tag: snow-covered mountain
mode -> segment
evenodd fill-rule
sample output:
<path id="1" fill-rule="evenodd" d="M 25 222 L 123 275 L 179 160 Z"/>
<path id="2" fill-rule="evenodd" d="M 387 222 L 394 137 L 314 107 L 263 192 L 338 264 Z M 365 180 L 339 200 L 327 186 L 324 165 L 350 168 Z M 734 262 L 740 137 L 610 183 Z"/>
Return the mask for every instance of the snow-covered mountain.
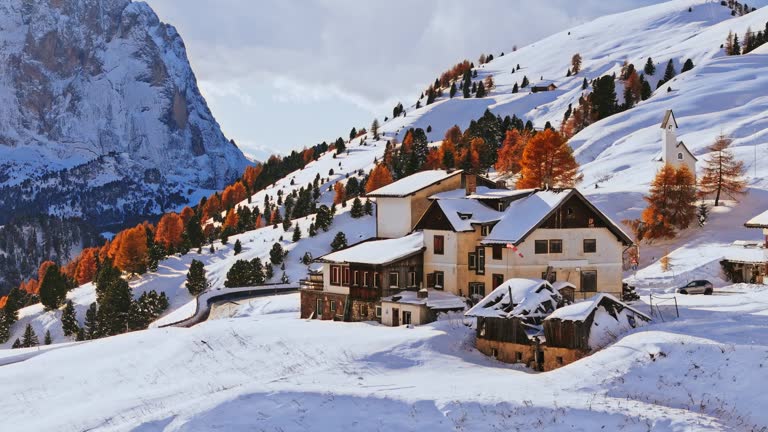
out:
<path id="1" fill-rule="evenodd" d="M 41 213 L 81 217 L 100 225 L 119 224 L 127 217 L 156 213 L 179 205 L 200 189 L 220 189 L 242 172 L 247 161 L 239 149 L 225 138 L 200 92 L 186 55 L 184 43 L 174 27 L 162 23 L 147 4 L 128 0 L 71 0 L 41 1 L 7 0 L 0 3 L 0 176 L 0 224 L 13 215 Z"/>
<path id="2" fill-rule="evenodd" d="M 53 350 L 0 351 L 0 363 L 22 362 L 0 367 L 10 384 L 0 398 L 4 418 L 26 424 L 29 429 L 96 430 L 249 430 L 255 427 L 284 430 L 398 427 L 407 430 L 575 429 L 580 430 L 759 430 L 768 424 L 760 399 L 766 349 L 764 286 L 730 286 L 723 295 L 680 298 L 681 319 L 646 326 L 593 356 L 550 373 L 536 374 L 499 364 L 471 349 L 471 332 L 459 321 L 444 321 L 414 329 L 390 329 L 368 325 L 298 320 L 296 296 L 255 300 L 224 319 L 185 329 L 155 329 L 69 346 L 60 330 L 60 311 L 45 312 L 39 305 L 22 309 L 11 340 L 20 336 L 28 322 L 40 336 L 50 329 L 54 342 Z M 645 300 L 652 289 L 666 290 L 692 277 L 708 277 L 721 289 L 718 257 L 733 240 L 761 239 L 761 232 L 744 228 L 743 221 L 768 207 L 766 167 L 759 162 L 767 152 L 768 50 L 765 46 L 747 55 L 726 57 L 720 47 L 729 32 L 766 29 L 768 7 L 739 17 L 715 0 L 676 0 L 589 22 L 505 55 L 479 68 L 478 81 L 492 73 L 497 87 L 485 98 L 442 98 L 424 108 L 406 107 L 407 115 L 381 124 L 385 140 L 412 127 L 431 128 L 430 139 L 439 140 L 454 123 L 464 128 L 487 109 L 502 116 L 515 114 L 541 128 L 547 120 L 558 126 L 569 104 L 577 104 L 583 80 L 618 72 L 625 60 L 641 69 L 648 57 L 654 58 L 658 72 L 649 79 L 654 87 L 670 58 L 678 70 L 689 57 L 696 67 L 678 76 L 636 107 L 592 124 L 570 140 L 586 177 L 580 189 L 615 220 L 637 217 L 644 205 L 641 197 L 659 166 L 653 159 L 661 148 L 659 125 L 666 109 L 673 109 L 680 127 L 680 137 L 700 159 L 718 133 L 732 134 L 736 155 L 747 164 L 751 192 L 740 202 L 714 209 L 706 226 L 685 230 L 677 239 L 641 246 L 641 269 L 634 278 Z M 271 245 L 279 240 L 289 252 L 285 271 L 293 282 L 307 271 L 299 260 L 306 251 L 316 257 L 328 251 L 334 234 L 344 230 L 351 243 L 374 234 L 373 217 L 353 219 L 341 208 L 329 232 L 306 238 L 311 216 L 296 221 L 306 237 L 290 243 L 291 232 L 270 226 L 229 238 L 229 244 L 162 261 L 159 271 L 130 281 L 135 295 L 151 290 L 165 291 L 172 303 L 162 322 L 189 316 L 194 305 L 183 284 L 191 259 L 203 260 L 214 288 L 221 288 L 227 272 L 237 259 L 267 258 Z M 322 204 L 332 201 L 332 184 L 370 169 L 383 154 L 385 142 L 357 139 L 348 145 L 349 152 L 335 157 L 329 153 L 253 196 L 250 206 L 293 191 L 322 176 Z M 96 298 L 89 283 L 70 292 L 82 325 L 85 308 Z M 533 83 L 556 83 L 557 91 L 510 93 L 525 75 Z M 112 391 L 91 408 L 78 402 L 107 385 Z M 574 53 L 583 56 L 583 70 L 575 76 L 565 77 Z M 670 253 L 673 270 L 663 271 L 657 262 L 662 250 Z M 233 255 L 234 241 L 241 240 L 244 252 Z M 21 409 L 12 403 L 20 396 L 26 401 Z M 764 6 L 768 1 L 760 0 L 750 6 Z"/>

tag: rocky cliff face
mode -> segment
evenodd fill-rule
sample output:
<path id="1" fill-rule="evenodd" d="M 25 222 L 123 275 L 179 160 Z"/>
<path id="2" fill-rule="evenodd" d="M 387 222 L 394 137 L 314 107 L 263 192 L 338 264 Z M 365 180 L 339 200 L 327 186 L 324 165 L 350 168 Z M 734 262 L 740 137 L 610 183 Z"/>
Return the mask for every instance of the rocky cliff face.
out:
<path id="1" fill-rule="evenodd" d="M 187 58 L 184 43 L 174 27 L 161 22 L 148 5 L 125 0 L 0 0 L 0 275 L 0 295 L 35 272 L 38 264 L 46 258 L 65 263 L 84 246 L 94 242 L 98 230 L 115 230 L 185 204 L 197 191 L 222 188 L 240 174 L 248 162 L 239 149 L 225 138 L 199 90 Z"/>
<path id="2" fill-rule="evenodd" d="M 0 223 L 21 215 L 52 214 L 69 217 L 81 217 L 95 225 L 108 225 L 162 211 L 181 204 L 196 190 L 222 188 L 243 170 L 247 161 L 239 149 L 225 138 L 200 93 L 181 38 L 174 27 L 161 22 L 148 5 L 127 0 L 0 0 Z"/>

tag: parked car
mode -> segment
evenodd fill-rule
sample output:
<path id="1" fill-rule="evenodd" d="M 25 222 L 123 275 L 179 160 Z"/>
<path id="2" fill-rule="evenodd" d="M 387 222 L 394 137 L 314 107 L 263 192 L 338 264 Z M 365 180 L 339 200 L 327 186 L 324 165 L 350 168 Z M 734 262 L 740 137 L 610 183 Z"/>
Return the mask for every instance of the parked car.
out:
<path id="1" fill-rule="evenodd" d="M 685 294 L 698 294 L 711 295 L 713 292 L 713 287 L 712 283 L 706 280 L 695 280 L 682 287 L 676 289 L 676 293 Z"/>

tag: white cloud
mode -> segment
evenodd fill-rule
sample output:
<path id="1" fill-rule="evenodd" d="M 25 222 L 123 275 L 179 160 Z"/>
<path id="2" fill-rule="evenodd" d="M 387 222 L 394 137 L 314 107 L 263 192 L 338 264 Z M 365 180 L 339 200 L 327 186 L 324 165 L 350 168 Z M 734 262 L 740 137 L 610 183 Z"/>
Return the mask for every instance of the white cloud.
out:
<path id="1" fill-rule="evenodd" d="M 185 40 L 191 60 L 207 96 L 215 97 L 219 103 L 230 99 L 250 108 L 272 102 L 275 116 L 283 109 L 286 118 L 291 117 L 291 107 L 321 103 L 327 108 L 329 102 L 356 106 L 369 117 L 387 112 L 397 100 L 412 104 L 422 88 L 448 67 L 464 58 L 475 59 L 483 52 L 496 54 L 534 41 L 551 33 L 601 15 L 659 2 L 659 0 L 555 0 L 536 2 L 524 0 L 493 0 L 469 2 L 462 0 L 392 0 L 385 2 L 350 0 L 267 0 L 256 2 L 249 0 L 183 0 L 148 0 L 162 19 L 176 26 Z M 346 130 L 352 123 L 353 119 L 339 118 L 337 129 Z M 263 138 L 254 135 L 240 138 L 244 142 L 264 143 Z M 213 110 L 226 127 L 229 123 L 225 110 Z M 307 145 L 310 131 L 295 131 Z M 289 139 L 286 145 L 295 146 L 299 144 Z"/>

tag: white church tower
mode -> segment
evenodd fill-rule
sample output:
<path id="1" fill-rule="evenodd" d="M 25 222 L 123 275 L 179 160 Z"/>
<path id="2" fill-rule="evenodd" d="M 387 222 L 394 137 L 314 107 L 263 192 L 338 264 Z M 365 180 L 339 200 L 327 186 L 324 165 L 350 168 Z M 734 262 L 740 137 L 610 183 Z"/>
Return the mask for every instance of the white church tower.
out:
<path id="1" fill-rule="evenodd" d="M 660 160 L 664 163 L 677 167 L 684 165 L 696 176 L 696 165 L 697 159 L 682 141 L 677 141 L 677 133 L 678 125 L 672 110 L 667 110 L 661 125 L 662 132 L 662 150 Z"/>

